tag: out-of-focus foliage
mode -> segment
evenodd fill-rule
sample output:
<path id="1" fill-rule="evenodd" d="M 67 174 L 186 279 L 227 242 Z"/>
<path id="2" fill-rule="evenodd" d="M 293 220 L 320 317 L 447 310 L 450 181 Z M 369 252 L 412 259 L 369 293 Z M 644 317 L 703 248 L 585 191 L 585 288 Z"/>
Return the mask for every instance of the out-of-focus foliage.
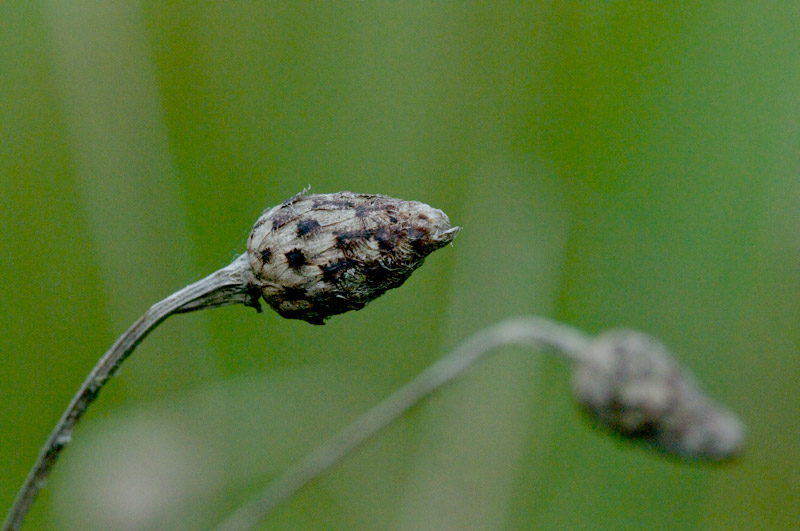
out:
<path id="1" fill-rule="evenodd" d="M 543 313 L 593 332 L 622 325 L 649 331 L 671 346 L 714 396 L 740 413 L 750 429 L 745 459 L 726 467 L 691 466 L 660 458 L 592 432 L 570 405 L 564 365 L 513 349 L 482 363 L 276 512 L 265 525 L 271 529 L 788 529 L 800 521 L 799 353 L 800 261 L 800 8 L 756 3 L 504 2 L 47 2 L 0 3 L 0 390 L 0 507 L 7 508 L 49 430 L 97 357 L 149 305 L 237 256 L 258 213 L 303 189 L 379 193 L 431 203 L 465 228 L 453 246 L 433 254 L 406 284 L 358 312 L 337 317 L 321 328 L 238 307 L 172 318 L 147 339 L 89 412 L 30 517 L 29 529 L 196 529 L 210 526 L 296 459 L 477 329 L 514 313 Z"/>

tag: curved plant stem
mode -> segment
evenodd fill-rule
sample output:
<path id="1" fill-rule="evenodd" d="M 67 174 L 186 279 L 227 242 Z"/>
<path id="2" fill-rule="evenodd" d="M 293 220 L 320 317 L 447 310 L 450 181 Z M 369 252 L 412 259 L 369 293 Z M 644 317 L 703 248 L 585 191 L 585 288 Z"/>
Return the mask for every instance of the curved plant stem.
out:
<path id="1" fill-rule="evenodd" d="M 453 351 L 360 417 L 288 470 L 220 524 L 216 531 L 234 531 L 252 529 L 275 507 L 289 498 L 306 484 L 330 468 L 372 436 L 390 424 L 427 396 L 461 374 L 475 362 L 497 347 L 510 345 L 533 346 L 543 346 L 556 351 L 574 362 L 582 360 L 588 341 L 587 337 L 574 328 L 540 317 L 520 317 L 507 320 L 479 332 L 459 346 Z"/>
<path id="2" fill-rule="evenodd" d="M 39 490 L 43 487 L 50 472 L 61 452 L 70 441 L 75 426 L 108 380 L 145 337 L 170 315 L 204 309 L 241 303 L 260 309 L 258 302 L 259 293 L 254 287 L 246 254 L 242 254 L 226 267 L 156 303 L 123 334 L 116 341 L 101 358 L 89 374 L 49 436 L 18 494 L 2 527 L 2 531 L 15 531 L 19 529 Z"/>

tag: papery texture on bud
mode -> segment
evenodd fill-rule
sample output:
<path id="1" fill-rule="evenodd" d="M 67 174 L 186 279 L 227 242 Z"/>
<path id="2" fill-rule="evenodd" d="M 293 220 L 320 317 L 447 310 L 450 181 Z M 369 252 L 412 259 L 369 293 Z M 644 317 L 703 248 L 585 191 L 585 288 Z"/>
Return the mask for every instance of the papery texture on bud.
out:
<path id="1" fill-rule="evenodd" d="M 626 437 L 643 441 L 663 451 L 684 457 L 717 460 L 733 457 L 741 451 L 744 441 L 744 426 L 734 414 L 714 402 L 703 393 L 689 373 L 675 362 L 664 345 L 648 335 L 628 330 L 613 330 L 597 337 L 589 346 L 584 360 L 577 362 L 573 374 L 573 390 L 576 400 L 605 426 Z"/>
<path id="2" fill-rule="evenodd" d="M 423 261 L 427 255 L 451 242 L 459 231 L 460 227 L 451 227 L 447 216 L 441 211 L 419 202 L 405 201 L 384 196 L 339 192 L 332 194 L 306 195 L 300 194 L 266 212 L 256 223 L 247 242 L 248 259 L 264 300 L 283 317 L 301 319 L 313 324 L 322 324 L 329 316 L 361 308 L 387 290 L 400 286 Z"/>

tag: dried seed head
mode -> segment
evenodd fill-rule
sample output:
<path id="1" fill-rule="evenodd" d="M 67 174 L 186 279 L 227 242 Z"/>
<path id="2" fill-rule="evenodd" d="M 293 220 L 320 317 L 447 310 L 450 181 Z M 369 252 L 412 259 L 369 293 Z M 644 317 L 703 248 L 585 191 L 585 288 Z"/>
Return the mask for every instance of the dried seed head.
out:
<path id="1" fill-rule="evenodd" d="M 602 424 L 625 437 L 643 441 L 663 451 L 684 457 L 717 460 L 733 457 L 742 451 L 744 440 L 744 426 L 736 416 L 704 395 L 692 377 L 674 361 L 665 346 L 646 334 L 627 330 L 613 330 L 599 336 L 589 345 L 585 359 L 577 362 L 573 375 L 573 391 L 577 401 Z"/>
<path id="2" fill-rule="evenodd" d="M 264 300 L 283 317 L 304 320 L 313 324 L 323 324 L 327 317 L 351 310 L 358 310 L 387 290 L 400 286 L 431 252 L 451 242 L 459 232 L 460 227 L 451 227 L 447 216 L 441 211 L 419 202 L 405 201 L 384 196 L 341 192 L 332 194 L 308 195 L 299 194 L 264 213 L 255 224 L 247 243 L 247 252 L 250 265 Z"/>

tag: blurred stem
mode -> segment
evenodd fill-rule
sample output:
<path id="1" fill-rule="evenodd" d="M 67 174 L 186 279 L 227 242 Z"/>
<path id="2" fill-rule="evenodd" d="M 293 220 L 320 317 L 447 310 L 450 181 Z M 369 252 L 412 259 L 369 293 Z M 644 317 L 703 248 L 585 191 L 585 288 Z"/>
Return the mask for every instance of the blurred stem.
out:
<path id="1" fill-rule="evenodd" d="M 460 375 L 474 363 L 498 347 L 512 345 L 549 347 L 573 361 L 582 360 L 589 340 L 584 334 L 573 328 L 542 317 L 520 317 L 507 320 L 477 333 L 445 357 L 420 374 L 410 382 L 364 414 L 287 471 L 231 515 L 218 527 L 216 531 L 234 531 L 252 529 L 275 507 L 292 496 L 306 484 L 326 471 L 372 436 L 393 422 L 428 395 Z"/>
<path id="2" fill-rule="evenodd" d="M 2 531 L 15 531 L 19 529 L 37 494 L 44 485 L 49 474 L 60 454 L 70 441 L 74 428 L 89 406 L 97 397 L 103 386 L 145 337 L 170 315 L 241 303 L 261 310 L 258 302 L 259 292 L 255 290 L 246 254 L 242 254 L 229 265 L 199 281 L 188 286 L 155 304 L 124 333 L 117 340 L 101 358 L 89 374 L 49 436 L 18 494 L 2 527 Z"/>

